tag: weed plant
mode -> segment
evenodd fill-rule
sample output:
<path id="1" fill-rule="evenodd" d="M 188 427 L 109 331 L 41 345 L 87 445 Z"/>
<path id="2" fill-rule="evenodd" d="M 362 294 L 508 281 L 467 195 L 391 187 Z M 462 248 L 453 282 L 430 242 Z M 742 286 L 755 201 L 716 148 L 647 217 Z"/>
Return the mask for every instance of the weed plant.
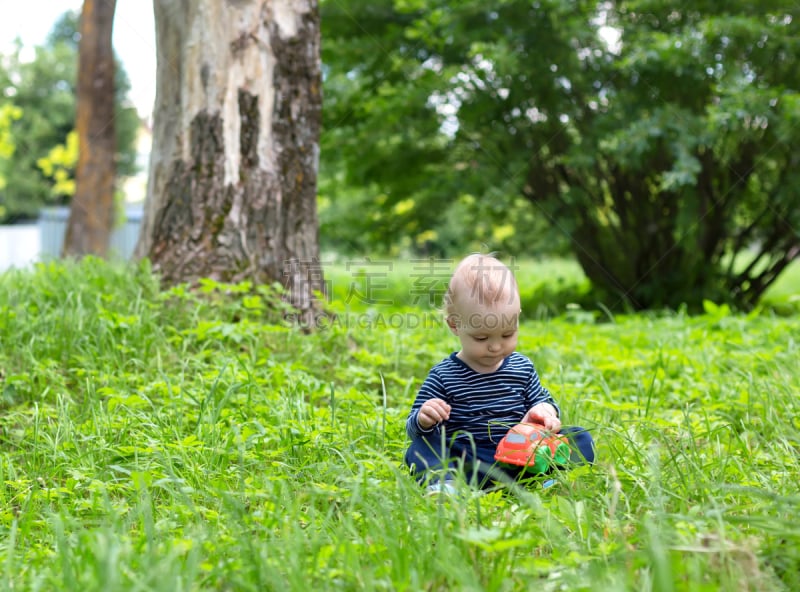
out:
<path id="1" fill-rule="evenodd" d="M 505 491 L 429 498 L 402 468 L 405 417 L 426 370 L 456 347 L 456 341 L 432 315 L 433 306 L 372 303 L 308 335 L 282 323 L 274 289 L 203 281 L 198 289 L 162 289 L 145 264 L 130 270 L 89 259 L 79 263 L 53 263 L 0 276 L 0 590 L 163 591 L 238 590 L 602 590 L 607 591 L 800 590 L 800 456 L 798 408 L 800 318 L 762 313 L 744 315 L 707 303 L 705 315 L 598 315 L 574 307 L 555 317 L 530 315 L 521 328 L 519 349 L 533 358 L 545 383 L 563 406 L 564 422 L 589 426 L 598 444 L 598 464 L 559 474 L 553 489 L 513 487 Z M 344 312 L 350 306 L 334 293 L 329 306 Z M 403 283 L 389 269 L 386 282 Z"/>

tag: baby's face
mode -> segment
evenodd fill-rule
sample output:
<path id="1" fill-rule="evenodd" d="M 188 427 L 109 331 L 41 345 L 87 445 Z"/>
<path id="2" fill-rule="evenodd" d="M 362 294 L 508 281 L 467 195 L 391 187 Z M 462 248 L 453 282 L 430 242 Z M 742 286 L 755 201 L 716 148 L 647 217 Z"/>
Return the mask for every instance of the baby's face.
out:
<path id="1" fill-rule="evenodd" d="M 517 345 L 520 305 L 518 296 L 514 296 L 510 299 L 502 299 L 498 302 L 489 305 L 470 299 L 466 299 L 455 306 L 454 313 L 447 319 L 452 332 L 459 337 L 462 349 L 457 356 L 477 372 L 485 373 L 497 370 L 504 359 L 514 351 Z"/>

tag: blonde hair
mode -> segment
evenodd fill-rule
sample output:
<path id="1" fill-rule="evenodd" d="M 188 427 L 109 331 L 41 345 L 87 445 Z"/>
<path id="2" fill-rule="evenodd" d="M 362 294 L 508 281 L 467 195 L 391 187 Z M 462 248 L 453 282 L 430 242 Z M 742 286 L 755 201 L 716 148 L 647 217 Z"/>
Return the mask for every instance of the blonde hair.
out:
<path id="1" fill-rule="evenodd" d="M 505 298 L 509 303 L 518 297 L 518 288 L 516 280 L 510 268 L 493 256 L 475 253 L 466 257 L 459 263 L 454 271 L 444 296 L 443 306 L 445 315 L 449 317 L 454 313 L 458 301 L 467 298 L 473 299 L 480 303 L 490 306 L 495 305 Z"/>

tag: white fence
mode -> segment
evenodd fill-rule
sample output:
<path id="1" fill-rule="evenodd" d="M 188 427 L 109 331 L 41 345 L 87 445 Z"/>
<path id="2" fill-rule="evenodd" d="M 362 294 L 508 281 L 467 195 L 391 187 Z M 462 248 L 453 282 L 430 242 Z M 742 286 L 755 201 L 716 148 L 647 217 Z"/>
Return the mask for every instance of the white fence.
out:
<path id="1" fill-rule="evenodd" d="M 25 224 L 23 225 L 0 226 L 0 271 L 12 268 L 24 268 L 39 260 L 41 252 L 39 227 L 35 224 Z"/>
<path id="2" fill-rule="evenodd" d="M 49 260 L 59 257 L 62 249 L 70 209 L 66 207 L 55 207 L 43 210 L 37 224 L 0 226 L 0 271 L 11 268 L 25 268 L 38 261 Z M 109 257 L 127 259 L 131 257 L 137 241 L 142 215 L 142 206 L 128 206 L 125 211 L 124 221 L 112 231 L 109 248 Z"/>

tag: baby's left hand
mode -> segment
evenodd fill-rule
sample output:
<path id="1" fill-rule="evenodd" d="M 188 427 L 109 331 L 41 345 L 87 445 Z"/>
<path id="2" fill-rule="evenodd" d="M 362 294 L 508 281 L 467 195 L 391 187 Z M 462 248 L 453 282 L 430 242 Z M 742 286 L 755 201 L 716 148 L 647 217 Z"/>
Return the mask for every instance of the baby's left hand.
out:
<path id="1" fill-rule="evenodd" d="M 560 430 L 562 424 L 556 413 L 555 408 L 551 405 L 547 403 L 539 403 L 530 409 L 523 420 L 523 422 L 542 424 L 549 431 L 556 433 Z"/>

